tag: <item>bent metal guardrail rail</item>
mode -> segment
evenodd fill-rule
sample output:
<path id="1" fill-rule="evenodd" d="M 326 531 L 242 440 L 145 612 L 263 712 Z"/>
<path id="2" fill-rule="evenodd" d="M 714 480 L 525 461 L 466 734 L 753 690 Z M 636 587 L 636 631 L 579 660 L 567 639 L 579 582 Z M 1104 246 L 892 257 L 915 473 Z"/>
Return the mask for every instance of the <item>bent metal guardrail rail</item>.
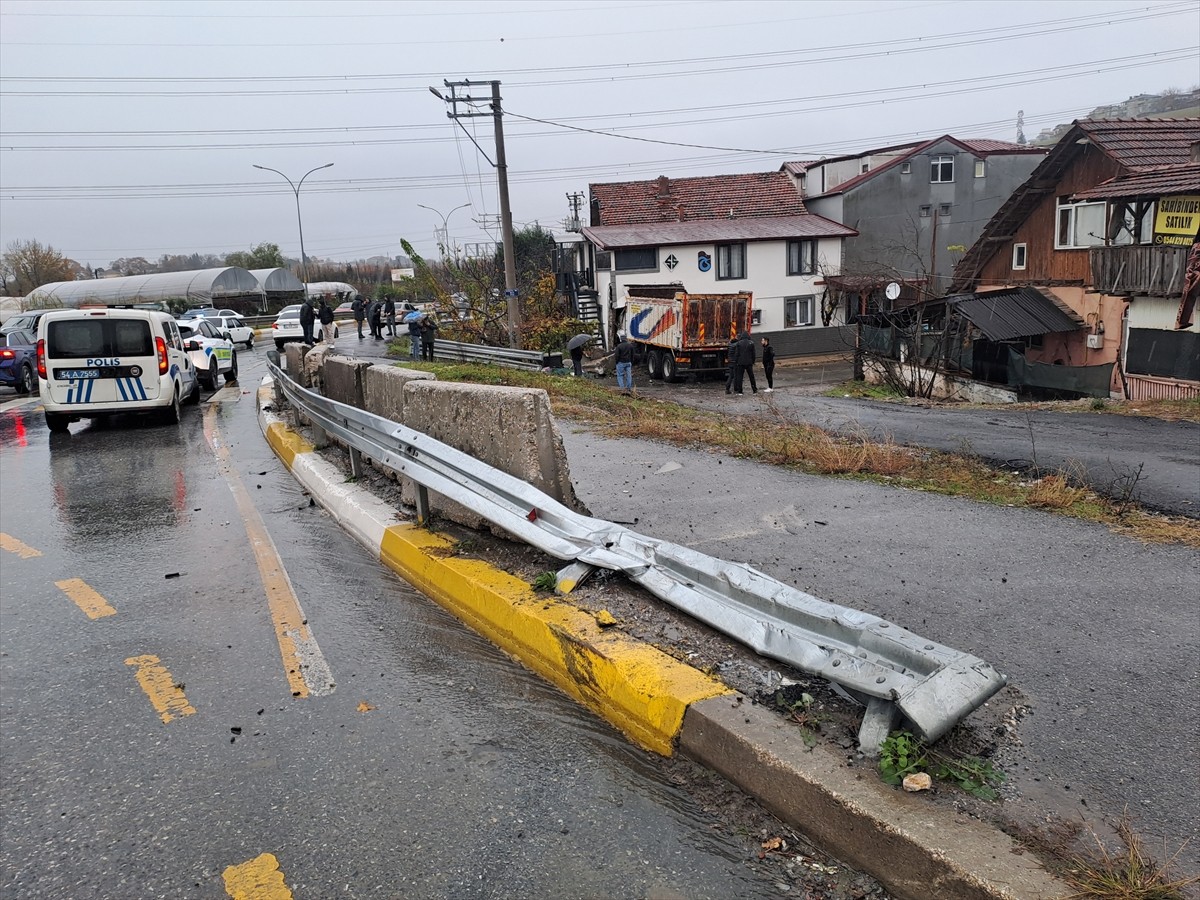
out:
<path id="1" fill-rule="evenodd" d="M 560 584 L 568 591 L 596 568 L 618 571 L 662 599 L 762 654 L 836 683 L 867 705 L 858 740 L 864 752 L 874 754 L 901 714 L 925 740 L 935 741 L 1004 686 L 1008 680 L 983 660 L 926 639 L 873 615 L 821 600 L 743 564 L 721 560 L 675 544 L 651 538 L 606 521 L 576 513 L 533 486 L 415 430 L 301 387 L 275 364 L 270 353 L 267 367 L 287 400 L 317 426 L 380 465 L 412 479 L 418 486 L 419 506 L 428 507 L 422 489 L 432 490 L 473 510 L 518 539 L 571 564 L 560 573 Z"/>

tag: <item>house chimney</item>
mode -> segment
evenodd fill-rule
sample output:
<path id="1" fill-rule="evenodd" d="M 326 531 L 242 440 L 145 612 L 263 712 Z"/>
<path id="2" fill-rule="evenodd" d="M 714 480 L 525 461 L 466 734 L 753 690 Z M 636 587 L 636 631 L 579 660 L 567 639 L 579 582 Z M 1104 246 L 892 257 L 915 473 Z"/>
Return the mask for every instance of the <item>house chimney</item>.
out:
<path id="1" fill-rule="evenodd" d="M 659 176 L 657 179 L 657 199 L 665 199 L 670 196 L 670 183 L 667 176 Z"/>
<path id="2" fill-rule="evenodd" d="M 675 208 L 676 209 L 677 221 L 680 222 L 684 221 L 684 204 L 677 204 Z"/>
<path id="3" fill-rule="evenodd" d="M 1190 145 L 1190 161 L 1193 163 L 1200 163 L 1200 141 L 1193 141 Z"/>

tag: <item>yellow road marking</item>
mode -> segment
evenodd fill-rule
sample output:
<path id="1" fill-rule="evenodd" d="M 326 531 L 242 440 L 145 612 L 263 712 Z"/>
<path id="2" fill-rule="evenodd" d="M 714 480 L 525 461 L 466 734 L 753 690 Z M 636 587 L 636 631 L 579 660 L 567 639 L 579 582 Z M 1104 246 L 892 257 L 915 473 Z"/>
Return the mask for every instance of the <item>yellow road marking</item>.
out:
<path id="1" fill-rule="evenodd" d="M 283 874 L 279 869 L 276 857 L 269 853 L 264 853 L 254 859 L 239 865 L 227 867 L 222 874 L 227 894 L 235 900 L 291 900 L 293 895 L 286 885 Z"/>
<path id="2" fill-rule="evenodd" d="M 76 578 L 59 581 L 55 583 L 91 620 L 107 616 L 115 615 L 117 611 L 108 603 L 106 599 L 81 579 Z"/>
<path id="3" fill-rule="evenodd" d="M 21 541 L 5 533 L 0 533 L 0 549 L 10 552 L 24 559 L 34 558 L 42 555 L 41 551 L 35 549 L 25 544 Z"/>
<path id="4" fill-rule="evenodd" d="M 166 668 L 162 666 L 159 657 L 152 655 L 143 655 L 126 659 L 124 664 L 137 667 L 136 678 L 164 723 L 168 723 L 177 717 L 194 715 L 196 711 L 189 703 L 183 691 Z"/>
<path id="5" fill-rule="evenodd" d="M 307 624 L 307 619 L 301 607 L 273 542 L 245 487 L 229 462 L 229 450 L 220 439 L 215 422 L 216 406 L 210 406 L 206 411 L 204 422 L 205 436 L 218 457 L 219 467 L 233 494 L 251 544 L 274 624 L 286 675 L 293 697 L 306 698 L 311 694 L 330 694 L 334 688 L 332 675 Z"/>

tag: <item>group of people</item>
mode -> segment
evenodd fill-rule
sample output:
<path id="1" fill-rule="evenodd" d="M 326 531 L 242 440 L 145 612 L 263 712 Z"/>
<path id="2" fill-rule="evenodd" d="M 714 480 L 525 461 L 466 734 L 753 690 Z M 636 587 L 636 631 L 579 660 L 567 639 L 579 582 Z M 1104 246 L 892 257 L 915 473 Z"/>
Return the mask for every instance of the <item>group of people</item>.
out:
<path id="1" fill-rule="evenodd" d="M 747 375 L 753 393 L 759 392 L 753 368 L 756 361 L 756 350 L 754 342 L 748 333 L 743 333 L 740 337 L 732 335 L 727 352 L 727 374 L 725 390 L 726 394 L 744 394 L 744 382 Z M 773 392 L 773 376 L 775 352 L 768 339 L 764 336 L 761 340 L 762 354 L 762 363 L 767 384 L 763 392 Z"/>
<path id="2" fill-rule="evenodd" d="M 394 337 L 396 333 L 396 311 L 394 298 L 388 297 L 364 302 L 363 298 L 359 297 L 352 302 L 352 311 L 357 325 L 358 339 L 364 339 L 363 324 L 367 323 L 372 338 L 382 340 L 385 336 L 382 328 L 387 327 L 389 336 Z"/>
<path id="3" fill-rule="evenodd" d="M 312 298 L 306 298 L 301 305 L 299 316 L 299 320 L 302 332 L 302 342 L 310 346 L 314 344 L 314 331 L 316 322 L 321 323 L 322 340 L 332 348 L 334 343 L 336 329 L 328 327 L 334 323 L 334 310 L 323 295 L 319 301 L 319 305 L 314 309 Z"/>

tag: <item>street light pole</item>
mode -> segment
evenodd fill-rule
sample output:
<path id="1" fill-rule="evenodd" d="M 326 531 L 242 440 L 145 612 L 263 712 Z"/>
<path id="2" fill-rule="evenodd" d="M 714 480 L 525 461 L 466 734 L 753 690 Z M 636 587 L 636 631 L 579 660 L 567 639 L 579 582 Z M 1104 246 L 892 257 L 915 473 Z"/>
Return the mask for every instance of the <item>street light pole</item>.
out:
<path id="1" fill-rule="evenodd" d="M 444 261 L 447 257 L 446 246 L 450 244 L 448 229 L 448 219 L 457 210 L 469 207 L 471 203 L 466 203 L 451 209 L 449 213 L 444 215 L 432 207 L 427 206 L 423 204 L 416 204 L 417 206 L 431 211 L 440 216 L 443 222 L 442 239 L 442 257 Z M 455 257 L 457 262 L 457 253 Z"/>
<path id="2" fill-rule="evenodd" d="M 307 268 L 307 258 L 305 253 L 300 202 L 300 190 L 305 180 L 310 175 L 319 170 L 331 167 L 335 164 L 331 162 L 310 170 L 297 183 L 293 183 L 287 175 L 280 171 L 269 167 L 253 164 L 253 168 L 274 172 L 284 178 L 292 188 L 295 195 L 300 244 L 305 301 L 308 296 L 307 287 L 309 282 Z"/>

